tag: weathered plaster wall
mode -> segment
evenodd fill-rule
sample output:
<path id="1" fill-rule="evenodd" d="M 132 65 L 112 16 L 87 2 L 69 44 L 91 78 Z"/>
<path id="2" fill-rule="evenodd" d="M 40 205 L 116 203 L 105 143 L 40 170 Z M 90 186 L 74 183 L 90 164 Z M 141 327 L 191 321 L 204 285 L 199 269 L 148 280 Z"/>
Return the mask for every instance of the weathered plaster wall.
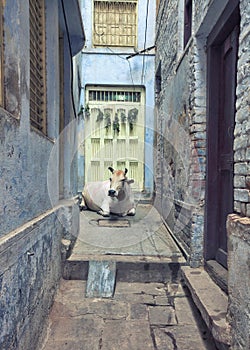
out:
<path id="1" fill-rule="evenodd" d="M 197 266 L 201 263 L 203 256 L 203 233 L 202 228 L 204 220 L 205 173 L 206 153 L 205 147 L 206 143 L 206 131 L 205 122 L 206 118 L 205 107 L 205 90 L 204 71 L 201 66 L 201 58 L 204 62 L 199 44 L 194 37 L 190 40 L 185 49 L 183 47 L 183 17 L 184 1 L 168 1 L 168 3 L 161 2 L 157 19 L 156 41 L 157 45 L 156 68 L 160 67 L 161 83 L 161 90 L 157 95 L 158 133 L 158 158 L 155 166 L 161 174 L 157 186 L 157 194 L 162 198 L 158 201 L 162 213 L 172 231 L 179 241 L 190 260 L 191 266 Z"/>
<path id="2" fill-rule="evenodd" d="M 1 319 L 0 328 L 0 349 L 5 350 L 13 349 L 19 350 L 36 349 L 37 344 L 42 336 L 43 330 L 59 280 L 61 276 L 62 258 L 67 255 L 61 255 L 64 251 L 60 240 L 65 239 L 73 241 L 76 237 L 76 231 L 79 226 L 78 215 L 78 208 L 70 203 L 66 206 L 59 206 L 47 212 L 0 239 L 0 315 Z"/>
<path id="3" fill-rule="evenodd" d="M 181 43 L 183 30 L 183 0 L 178 1 L 172 0 L 167 2 L 161 1 L 158 14 L 156 30 L 157 40 L 156 68 L 160 67 L 161 85 L 161 91 L 157 93 L 157 118 L 156 123 L 158 132 L 156 146 L 157 150 L 155 168 L 158 174 L 157 183 L 158 206 L 161 210 L 165 219 L 190 259 L 190 266 L 196 266 L 203 262 L 204 246 L 204 216 L 206 168 L 206 41 L 229 1 L 193 1 L 193 37 L 184 51 Z M 234 209 L 240 216 L 230 215 L 228 221 L 228 264 L 229 318 L 232 329 L 232 349 L 242 350 L 249 347 L 249 237 L 250 232 L 249 221 L 250 160 L 249 99 L 250 74 L 249 69 L 249 42 L 250 38 L 249 1 L 241 0 L 239 4 L 241 17 L 240 28 L 237 80 L 236 120 L 234 135 Z M 177 122 L 176 133 L 177 143 L 170 132 L 173 121 Z M 187 175 L 188 181 L 181 177 L 183 169 L 187 169 Z M 186 137 L 181 138 L 178 134 L 182 128 L 186 132 Z M 186 103 L 186 108 L 182 111 L 180 105 Z M 183 141 L 187 140 L 187 150 Z M 189 196 L 182 196 L 186 192 Z M 179 34 L 175 35 L 178 28 Z"/>
<path id="4" fill-rule="evenodd" d="M 250 245 L 250 144 L 250 119 L 249 115 L 250 95 L 250 72 L 249 68 L 250 38 L 250 13 L 249 2 L 246 0 L 240 0 L 240 6 L 241 20 L 239 41 L 237 82 L 236 121 L 234 135 L 235 136 L 234 143 L 234 211 L 240 215 L 233 214 L 229 215 L 227 223 L 228 239 L 228 278 L 229 300 L 229 311 L 228 315 L 232 330 L 232 350 L 239 350 L 248 349 L 250 345 L 249 331 L 250 327 Z"/>
<path id="5" fill-rule="evenodd" d="M 10 0 L 4 2 L 3 10 L 4 18 L 4 105 L 0 107 L 0 229 L 0 348 L 4 350 L 14 349 L 19 350 L 35 349 L 52 302 L 61 273 L 61 265 L 77 236 L 79 228 L 79 209 L 74 203 L 62 203 L 59 207 L 59 158 L 60 154 L 59 123 L 60 119 L 59 104 L 60 99 L 59 78 L 59 22 L 60 10 L 58 1 L 46 0 L 46 89 L 47 103 L 46 107 L 48 135 L 46 136 L 30 127 L 29 99 L 29 1 Z M 70 189 L 67 193 L 72 195 L 74 182 L 72 160 L 77 149 L 76 142 L 76 123 L 66 134 L 64 146 L 68 148 L 63 163 L 70 169 L 63 178 Z M 64 91 L 64 104 L 69 105 L 65 119 L 65 125 L 75 118 L 72 108 L 70 60 L 66 59 L 64 76 L 68 87 Z M 65 55 L 69 57 L 69 50 L 65 50 Z"/>
<path id="6" fill-rule="evenodd" d="M 146 190 L 152 193 L 154 188 L 153 167 L 153 141 L 154 119 L 154 78 L 155 74 L 154 61 L 154 53 L 138 55 L 128 60 L 125 58 L 135 51 L 130 48 L 119 47 L 113 48 L 92 48 L 92 11 L 93 1 L 89 0 L 84 3 L 83 12 L 82 10 L 86 37 L 86 44 L 82 54 L 82 71 L 84 72 L 82 76 L 82 87 L 84 89 L 86 85 L 100 85 L 131 86 L 135 85 L 145 87 L 146 99 L 146 109 L 145 122 L 146 126 L 145 135 L 145 186 Z M 155 29 L 155 1 L 151 0 L 149 2 L 146 42 L 144 44 L 146 24 L 146 16 L 147 6 L 146 1 L 138 0 L 138 50 L 150 47 L 154 45 Z M 83 156 L 79 158 L 79 164 L 78 181 L 79 191 L 81 191 L 84 183 L 84 175 L 83 168 L 84 160 Z M 83 133 L 81 130 L 84 126 L 80 124 L 79 133 L 83 138 Z M 84 107 L 84 90 L 83 90 L 81 102 Z M 144 62 L 144 76 L 142 79 L 142 74 L 143 60 Z"/>
<path id="7" fill-rule="evenodd" d="M 0 214 L 1 226 L 0 237 L 48 209 L 51 205 L 47 189 L 47 167 L 49 155 L 53 145 L 52 141 L 37 132 L 30 127 L 29 106 L 29 40 L 29 31 L 28 22 L 29 14 L 28 1 L 17 2 L 13 0 L 6 2 L 4 9 L 4 61 L 5 110 L 1 109 L 0 129 L 1 179 L 0 205 L 2 210 Z M 48 99 L 47 107 L 48 117 L 48 122 L 51 126 L 49 136 L 53 138 L 57 137 L 58 130 L 54 126 L 56 117 L 59 113 L 58 105 L 54 101 L 59 99 L 59 89 L 55 97 L 53 86 L 49 85 L 54 81 L 59 79 L 58 70 L 54 69 L 54 76 L 48 75 L 47 84 L 51 88 L 47 90 L 54 93 Z M 49 67 L 58 66 L 58 28 L 54 27 L 50 35 L 49 50 L 54 40 L 53 48 L 57 53 L 50 56 L 47 61 Z M 54 21 L 58 16 L 57 7 L 54 7 Z"/>
<path id="8" fill-rule="evenodd" d="M 250 272 L 249 264 L 250 258 L 250 218 L 244 218 L 232 213 L 228 218 L 227 224 L 228 234 L 228 272 L 229 308 L 228 315 L 232 330 L 232 343 L 231 350 L 244 350 L 250 348 L 250 336 L 249 332 L 250 326 Z"/>
<path id="9" fill-rule="evenodd" d="M 184 50 L 183 45 L 183 18 L 184 0 L 173 0 L 167 2 L 161 1 L 157 18 L 156 33 L 157 52 L 156 57 L 156 70 L 160 66 L 161 84 L 161 91 L 157 96 L 157 115 L 158 138 L 155 168 L 159 174 L 157 184 L 157 193 L 161 198 L 157 202 L 174 233 L 187 253 L 193 266 L 203 262 L 203 238 L 206 168 L 206 54 L 205 50 L 207 38 L 228 3 L 227 1 L 197 1 L 193 2 L 192 38 Z M 249 80 L 248 63 L 249 17 L 246 2 L 241 0 L 241 28 L 238 69 L 237 106 L 234 149 L 235 153 L 235 176 L 234 180 L 235 190 L 234 196 L 235 202 L 235 211 L 244 215 L 249 215 L 249 148 L 249 109 L 248 92 Z M 171 124 L 173 120 L 177 123 L 185 136 L 176 143 L 172 138 Z M 181 154 L 185 156 L 180 160 Z M 176 151 L 175 143 L 178 147 Z"/>

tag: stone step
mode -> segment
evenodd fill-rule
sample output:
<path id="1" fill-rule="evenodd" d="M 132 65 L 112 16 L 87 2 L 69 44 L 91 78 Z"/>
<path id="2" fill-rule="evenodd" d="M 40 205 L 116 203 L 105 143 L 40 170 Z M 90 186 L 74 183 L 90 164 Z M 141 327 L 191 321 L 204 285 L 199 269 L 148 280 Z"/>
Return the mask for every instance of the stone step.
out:
<path id="1" fill-rule="evenodd" d="M 183 266 L 181 269 L 185 284 L 189 289 L 194 302 L 207 326 L 213 336 L 219 350 L 227 350 L 229 347 L 231 342 L 230 333 L 230 327 L 226 319 L 228 303 L 228 297 L 213 281 L 208 274 L 203 268 L 191 268 L 188 266 Z"/>
<path id="2" fill-rule="evenodd" d="M 67 280 L 88 280 L 88 273 L 90 264 L 94 261 L 102 262 L 102 261 L 114 263 L 116 264 L 116 281 L 125 282 L 136 282 L 147 283 L 151 282 L 160 283 L 170 282 L 174 283 L 180 281 L 181 276 L 180 271 L 181 266 L 186 265 L 186 261 L 183 257 L 169 258 L 165 257 L 147 256 L 99 255 L 88 255 L 76 256 L 72 255 L 66 260 L 63 271 L 63 278 Z"/>

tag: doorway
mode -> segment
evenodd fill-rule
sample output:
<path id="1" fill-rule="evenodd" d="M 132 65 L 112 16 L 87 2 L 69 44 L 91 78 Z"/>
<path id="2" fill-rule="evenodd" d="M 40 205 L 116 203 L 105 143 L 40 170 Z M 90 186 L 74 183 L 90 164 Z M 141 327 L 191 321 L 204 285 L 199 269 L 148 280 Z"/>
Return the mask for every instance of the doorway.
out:
<path id="1" fill-rule="evenodd" d="M 85 182 L 105 180 L 110 177 L 110 173 L 108 169 L 111 166 L 116 169 L 122 169 L 127 168 L 129 178 L 134 178 L 133 190 L 140 192 L 144 189 L 144 138 L 145 130 L 144 126 L 145 102 L 144 88 L 126 87 L 88 86 L 86 89 L 86 98 L 85 129 Z"/>
<path id="2" fill-rule="evenodd" d="M 227 268 L 227 238 L 226 223 L 227 215 L 233 212 L 233 163 L 234 159 L 233 149 L 235 116 L 236 86 L 238 45 L 240 15 L 237 1 L 232 1 L 223 13 L 221 18 L 208 38 L 207 44 L 208 48 L 208 113 L 207 136 L 207 147 L 208 151 L 207 164 L 206 210 L 205 260 L 215 260 L 224 267 Z"/>

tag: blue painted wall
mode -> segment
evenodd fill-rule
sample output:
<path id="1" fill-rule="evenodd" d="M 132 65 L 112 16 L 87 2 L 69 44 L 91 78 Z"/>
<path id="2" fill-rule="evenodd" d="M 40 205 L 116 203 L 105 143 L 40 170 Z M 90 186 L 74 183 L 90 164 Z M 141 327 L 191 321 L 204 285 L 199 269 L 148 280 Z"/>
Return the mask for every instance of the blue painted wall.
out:
<path id="1" fill-rule="evenodd" d="M 93 0 L 86 0 L 82 6 L 83 22 L 85 26 L 85 30 L 86 40 L 84 49 L 82 51 L 82 69 L 83 73 L 81 81 L 82 85 L 81 104 L 85 106 L 85 87 L 88 85 L 93 85 L 140 86 L 145 88 L 146 100 L 146 108 L 145 123 L 146 127 L 145 136 L 145 191 L 152 193 L 153 189 L 153 139 L 154 117 L 154 86 L 155 68 L 154 61 L 155 57 L 154 50 L 149 51 L 144 54 L 139 54 L 133 57 L 128 60 L 127 57 L 135 52 L 134 48 L 126 48 L 122 47 L 116 48 L 110 47 L 94 48 L 92 45 L 92 32 Z M 155 0 L 138 0 L 138 46 L 135 50 L 139 51 L 149 47 L 154 46 L 155 38 Z M 84 172 L 79 168 L 83 167 L 84 161 L 83 157 L 81 156 L 78 163 L 79 172 L 78 173 L 78 188 L 81 192 L 84 182 Z M 79 136 L 83 138 L 84 121 L 79 124 Z M 148 11 L 148 17 L 146 22 L 147 13 Z M 146 33 L 146 42 L 145 39 L 145 31 Z"/>

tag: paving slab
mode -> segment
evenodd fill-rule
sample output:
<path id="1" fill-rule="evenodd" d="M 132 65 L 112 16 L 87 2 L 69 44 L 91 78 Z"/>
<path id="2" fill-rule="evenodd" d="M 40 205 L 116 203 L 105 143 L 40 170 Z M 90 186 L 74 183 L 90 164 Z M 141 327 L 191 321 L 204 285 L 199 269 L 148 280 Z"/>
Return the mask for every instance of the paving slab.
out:
<path id="1" fill-rule="evenodd" d="M 151 325 L 154 326 L 162 326 L 160 327 L 168 326 L 177 325 L 177 322 L 176 315 L 174 307 L 167 305 L 169 306 L 161 306 L 158 305 L 154 306 L 150 306 L 149 309 L 149 320 Z"/>
<path id="2" fill-rule="evenodd" d="M 106 322 L 103 330 L 102 337 L 102 345 L 101 350 L 150 350 L 155 350 L 152 342 L 151 333 L 150 327 L 148 322 L 145 320 L 138 319 L 140 320 L 118 321 L 110 321 Z"/>
<path id="3" fill-rule="evenodd" d="M 189 301 L 190 296 L 185 292 L 185 288 L 175 286 L 174 290 L 178 292 L 176 296 L 168 292 L 173 289 L 163 283 L 136 283 L 118 282 L 112 299 L 100 298 L 85 298 L 86 281 L 78 281 L 62 280 L 49 317 L 49 326 L 47 330 L 47 337 L 41 350 L 125 350 L 200 350 L 215 350 L 215 345 L 197 311 L 195 313 Z M 159 302 L 164 305 L 156 304 Z"/>
<path id="4" fill-rule="evenodd" d="M 89 264 L 87 284 L 86 293 L 86 297 L 100 297 L 104 298 L 104 297 L 108 298 L 113 296 L 114 292 L 115 283 L 116 275 L 116 263 L 111 261 L 90 261 Z"/>

